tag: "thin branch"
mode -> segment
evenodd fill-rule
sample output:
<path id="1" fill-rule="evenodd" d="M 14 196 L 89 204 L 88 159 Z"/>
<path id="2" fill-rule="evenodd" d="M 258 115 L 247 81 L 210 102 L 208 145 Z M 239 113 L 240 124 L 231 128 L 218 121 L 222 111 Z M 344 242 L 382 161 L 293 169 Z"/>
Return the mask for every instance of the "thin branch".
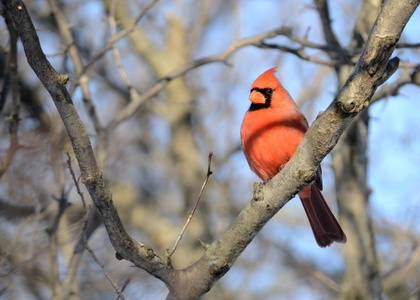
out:
<path id="1" fill-rule="evenodd" d="M 7 96 L 9 89 L 6 85 L 10 84 L 12 92 L 12 96 L 11 115 L 5 119 L 9 122 L 10 145 L 6 154 L 0 163 L 0 179 L 4 175 L 12 161 L 15 153 L 24 146 L 19 145 L 18 136 L 18 127 L 20 119 L 19 113 L 20 107 L 17 67 L 17 49 L 18 33 L 14 24 L 7 11 L 3 11 L 2 14 L 6 22 L 10 37 L 10 49 L 8 55 L 7 68 L 8 70 L 1 95 L 2 97 L 1 101 L 3 106 Z"/>
<path id="2" fill-rule="evenodd" d="M 415 44 L 407 43 L 401 43 L 397 44 L 396 48 L 398 49 L 407 48 L 420 48 L 420 43 L 413 43 Z"/>
<path id="3" fill-rule="evenodd" d="M 186 229 L 192 219 L 197 207 L 200 200 L 203 192 L 209 179 L 209 178 L 213 173 L 211 170 L 211 160 L 213 153 L 214 152 L 210 152 L 208 156 L 208 168 L 207 173 L 194 206 L 192 210 L 189 215 L 189 216 L 176 241 L 174 245 L 171 250 L 167 249 L 166 257 L 169 262 L 177 247 L 180 241 L 181 240 Z"/>
<path id="4" fill-rule="evenodd" d="M 339 41 L 334 32 L 331 25 L 331 21 L 328 4 L 327 0 L 314 0 L 321 22 L 325 41 L 329 46 L 337 48 L 342 48 Z M 327 52 L 328 56 L 334 61 L 340 61 L 342 60 L 347 61 L 351 61 L 351 57 L 341 55 L 338 53 L 331 52 Z M 344 63 L 340 63 L 333 66 L 335 71 L 338 75 L 340 73 L 340 69 L 346 64 Z M 339 83 L 341 86 L 342 82 Z"/>
<path id="5" fill-rule="evenodd" d="M 407 84 L 414 84 L 420 86 L 420 73 L 416 71 L 410 73 L 410 69 L 404 69 L 398 78 L 398 79 L 391 83 L 392 84 L 383 85 L 373 97 L 372 96 L 371 104 L 385 98 L 398 95 L 400 88 Z"/>
<path id="6" fill-rule="evenodd" d="M 134 30 L 138 23 L 142 18 L 159 0 L 154 0 L 141 12 L 133 19 L 130 26 L 116 35 L 108 41 L 108 44 L 101 50 L 84 66 L 82 71 L 78 74 L 75 80 L 73 80 L 72 84 L 69 90 L 69 94 L 72 95 L 78 85 L 79 85 L 81 77 L 85 74 L 90 67 L 91 67 L 100 59 L 105 55 L 105 53 L 112 49 L 116 42 L 117 42 L 122 38 L 129 34 Z"/>
<path id="7" fill-rule="evenodd" d="M 264 49 L 277 49 L 281 51 L 293 54 L 302 59 L 311 62 L 323 65 L 336 67 L 344 65 L 355 65 L 356 63 L 351 60 L 346 56 L 344 58 L 338 59 L 323 60 L 312 56 L 307 55 L 302 47 L 296 49 L 286 46 L 262 42 L 254 46 Z M 332 51 L 325 51 L 330 53 Z"/>
<path id="8" fill-rule="evenodd" d="M 84 196 L 84 195 L 79 186 L 79 181 L 76 177 L 71 164 L 71 158 L 68 152 L 66 152 L 66 153 L 68 157 L 67 164 L 67 168 L 68 168 L 71 175 L 76 188 L 77 192 L 80 196 L 85 214 L 87 211 L 86 202 Z M 80 180 L 80 177 L 79 178 Z"/>
<path id="9" fill-rule="evenodd" d="M 121 289 L 121 293 L 124 292 L 125 289 L 131 281 L 131 280 L 132 279 L 128 278 Z M 116 300 L 119 300 L 120 298 L 119 294 Z"/>
<path id="10" fill-rule="evenodd" d="M 341 48 L 339 42 L 334 33 L 331 26 L 331 22 L 327 0 L 315 0 L 315 5 L 316 3 L 317 10 L 320 16 L 321 21 L 325 39 L 326 39 L 327 44 L 338 48 Z"/>
<path id="11" fill-rule="evenodd" d="M 112 49 L 113 54 L 116 62 L 119 69 L 124 82 L 128 89 L 130 96 L 131 100 L 134 101 L 139 98 L 139 95 L 137 91 L 133 86 L 130 81 L 129 77 L 124 68 L 119 51 L 115 44 L 113 44 Z M 112 0 L 111 3 L 109 11 L 109 19 L 111 36 L 111 40 L 115 39 L 116 35 L 116 31 L 115 10 L 116 0 Z M 144 10 L 148 10 L 153 6 L 155 2 L 153 2 Z"/>
<path id="12" fill-rule="evenodd" d="M 123 66 L 120 54 L 115 44 L 113 44 L 112 49 L 113 54 L 119 70 L 123 79 L 123 80 L 128 88 L 128 89 L 132 89 L 132 85 L 126 72 Z M 117 27 L 115 19 L 115 12 L 116 0 L 112 0 L 110 6 L 108 19 L 110 28 L 111 40 L 115 38 L 116 34 L 116 27 Z"/>
<path id="13" fill-rule="evenodd" d="M 89 218 L 87 218 L 84 225 L 83 230 L 84 245 L 85 247 L 88 251 L 93 259 L 101 268 L 104 274 L 113 287 L 119 298 L 123 300 L 125 300 L 125 298 L 122 292 L 117 283 L 113 279 L 110 275 L 105 266 L 98 257 L 97 257 L 92 248 L 89 247 L 86 234 L 85 233 L 86 231 Z"/>
<path id="14" fill-rule="evenodd" d="M 72 27 L 59 7 L 57 0 L 49 0 L 50 9 L 58 28 L 59 34 L 65 49 L 69 56 L 73 64 L 76 74 L 80 74 L 79 81 L 83 97 L 83 102 L 85 106 L 86 111 L 91 120 L 97 134 L 99 135 L 103 130 L 98 117 L 95 106 L 93 105 L 91 93 L 89 85 L 89 79 L 87 75 L 83 71 L 83 61 L 81 56 L 75 39 L 73 33 L 71 29 Z"/>
<path id="15" fill-rule="evenodd" d="M 286 35 L 290 40 L 299 43 L 302 47 L 321 50 L 327 53 L 335 53 L 344 56 L 352 57 L 361 53 L 363 49 L 364 48 L 354 48 L 350 49 L 344 48 L 341 47 L 336 45 L 336 46 L 328 44 L 321 44 L 310 41 L 309 41 L 305 38 L 295 36 L 290 33 L 290 34 Z"/>

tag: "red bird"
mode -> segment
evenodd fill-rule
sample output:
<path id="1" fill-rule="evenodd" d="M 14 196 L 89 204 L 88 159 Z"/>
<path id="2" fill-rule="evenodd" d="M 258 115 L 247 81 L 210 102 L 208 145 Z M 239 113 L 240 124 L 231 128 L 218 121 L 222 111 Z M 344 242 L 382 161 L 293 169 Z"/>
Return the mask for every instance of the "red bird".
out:
<path id="1" fill-rule="evenodd" d="M 246 158 L 251 169 L 265 182 L 274 177 L 293 155 L 308 129 L 308 122 L 289 94 L 283 87 L 275 76 L 276 68 L 272 68 L 258 77 L 252 85 L 249 99 L 252 103 L 244 118 L 241 128 L 241 138 L 243 150 Z M 325 201 L 321 192 L 322 188 L 322 173 L 320 165 L 317 170 L 317 178 L 314 184 L 307 186 L 298 194 L 301 200 L 316 240 L 320 247 L 325 247 L 330 245 L 334 242 L 346 243 L 346 236 Z"/>

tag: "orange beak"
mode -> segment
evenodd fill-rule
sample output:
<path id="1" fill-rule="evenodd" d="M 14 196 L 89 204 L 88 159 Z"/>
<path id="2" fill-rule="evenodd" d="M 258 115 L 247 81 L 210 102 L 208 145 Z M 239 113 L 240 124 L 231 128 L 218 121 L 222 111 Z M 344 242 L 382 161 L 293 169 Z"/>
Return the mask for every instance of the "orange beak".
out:
<path id="1" fill-rule="evenodd" d="M 250 95 L 249 100 L 255 104 L 263 104 L 267 101 L 262 93 L 257 91 L 258 90 L 253 90 Z"/>

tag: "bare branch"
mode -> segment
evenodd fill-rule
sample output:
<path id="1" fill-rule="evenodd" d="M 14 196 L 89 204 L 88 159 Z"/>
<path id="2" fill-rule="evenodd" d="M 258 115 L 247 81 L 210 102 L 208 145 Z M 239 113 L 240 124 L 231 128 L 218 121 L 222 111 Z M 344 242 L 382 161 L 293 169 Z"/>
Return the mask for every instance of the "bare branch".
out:
<path id="1" fill-rule="evenodd" d="M 117 47 L 116 47 L 114 43 L 112 47 L 113 54 L 119 70 L 124 81 L 129 90 L 133 87 L 126 72 L 123 66 L 120 54 Z M 111 3 L 110 7 L 109 18 L 108 16 L 109 21 L 111 36 L 111 40 L 115 38 L 116 34 L 116 23 L 114 13 L 115 15 L 115 10 L 116 0 L 112 0 Z"/>
<path id="2" fill-rule="evenodd" d="M 89 218 L 87 218 L 84 225 L 83 229 L 83 233 L 84 245 L 85 247 L 88 251 L 93 259 L 101 268 L 105 276 L 111 284 L 118 295 L 118 297 L 124 300 L 126 299 L 122 293 L 122 291 L 117 284 L 110 275 L 105 266 L 98 257 L 97 257 L 92 248 L 89 247 L 87 237 L 85 233 L 87 228 L 87 225 Z"/>
<path id="3" fill-rule="evenodd" d="M 188 218 L 177 239 L 174 245 L 171 250 L 167 249 L 167 252 L 165 256 L 166 256 L 169 261 L 176 250 L 176 249 L 188 225 L 192 219 L 197 207 L 200 200 L 203 192 L 209 179 L 209 178 L 213 173 L 211 170 L 211 159 L 213 154 L 214 153 L 210 152 L 208 158 L 208 168 L 207 173 L 194 206 L 191 212 L 190 213 Z"/>
<path id="4" fill-rule="evenodd" d="M 79 181 L 76 177 L 71 164 L 71 158 L 68 152 L 66 152 L 66 153 L 68 157 L 67 164 L 67 168 L 68 168 L 71 175 L 77 191 L 81 199 L 82 203 L 85 212 L 86 214 L 87 210 L 86 201 L 85 201 L 83 192 L 81 192 L 79 185 Z"/>
<path id="5" fill-rule="evenodd" d="M 406 49 L 415 48 L 420 48 L 420 43 L 413 43 L 415 44 L 407 43 L 398 43 L 396 48 L 399 49 L 408 48 Z"/>
<path id="6" fill-rule="evenodd" d="M 20 119 L 19 114 L 20 104 L 18 84 L 17 65 L 17 49 L 18 33 L 8 12 L 6 11 L 3 13 L 10 36 L 10 50 L 8 54 L 8 63 L 7 67 L 8 71 L 1 95 L 2 95 L 0 112 L 5 102 L 8 92 L 9 82 L 12 90 L 12 107 L 11 115 L 5 120 L 9 121 L 9 125 L 10 145 L 6 154 L 0 163 L 0 179 L 7 170 L 15 154 L 23 146 L 18 143 L 18 127 Z"/>
<path id="7" fill-rule="evenodd" d="M 336 37 L 333 31 L 331 26 L 331 22 L 327 0 L 316 0 L 313 2 L 315 2 L 318 12 L 319 13 L 322 25 L 325 39 L 326 39 L 328 45 L 333 46 L 339 48 L 341 48 L 339 42 Z"/>
<path id="8" fill-rule="evenodd" d="M 121 293 L 124 292 L 125 289 L 131 281 L 131 280 L 132 279 L 128 278 L 121 289 Z M 116 300 L 119 300 L 120 299 L 119 295 Z"/>
<path id="9" fill-rule="evenodd" d="M 81 74 L 79 79 L 83 96 L 84 103 L 89 116 L 91 119 L 95 129 L 98 134 L 102 131 L 98 116 L 97 115 L 96 110 L 92 102 L 92 98 L 89 86 L 89 79 L 85 73 L 83 73 L 83 63 L 82 58 L 80 54 L 69 23 L 63 13 L 59 8 L 56 0 L 49 0 L 50 5 L 52 14 L 57 25 L 59 32 L 61 38 L 65 48 L 68 53 L 77 74 Z"/>
<path id="10" fill-rule="evenodd" d="M 414 72 L 410 72 L 410 69 L 404 69 L 397 80 L 387 85 L 383 85 L 378 91 L 372 98 L 371 103 L 373 103 L 382 99 L 385 98 L 398 95 L 400 88 L 407 84 L 415 84 L 420 86 L 420 73 L 416 71 Z"/>
<path id="11" fill-rule="evenodd" d="M 266 48 L 273 49 L 277 49 L 281 51 L 293 54 L 302 59 L 311 62 L 327 66 L 338 67 L 342 65 L 355 65 L 356 63 L 351 61 L 348 57 L 339 58 L 335 54 L 336 59 L 325 60 L 321 59 L 311 56 L 307 55 L 301 47 L 296 49 L 286 46 L 275 44 L 271 44 L 262 42 L 257 46 L 263 49 Z M 337 53 L 333 50 L 329 50 L 328 53 Z"/>

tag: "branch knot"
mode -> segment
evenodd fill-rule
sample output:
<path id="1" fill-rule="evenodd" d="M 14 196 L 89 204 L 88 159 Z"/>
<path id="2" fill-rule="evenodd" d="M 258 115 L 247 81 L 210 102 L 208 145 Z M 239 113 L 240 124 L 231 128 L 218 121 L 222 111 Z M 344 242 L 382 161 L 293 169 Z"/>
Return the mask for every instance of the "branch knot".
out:
<path id="1" fill-rule="evenodd" d="M 312 168 L 308 169 L 300 169 L 297 173 L 297 178 L 299 182 L 303 182 L 307 185 L 311 184 L 315 181 L 317 174 L 316 175 L 316 170 Z"/>

